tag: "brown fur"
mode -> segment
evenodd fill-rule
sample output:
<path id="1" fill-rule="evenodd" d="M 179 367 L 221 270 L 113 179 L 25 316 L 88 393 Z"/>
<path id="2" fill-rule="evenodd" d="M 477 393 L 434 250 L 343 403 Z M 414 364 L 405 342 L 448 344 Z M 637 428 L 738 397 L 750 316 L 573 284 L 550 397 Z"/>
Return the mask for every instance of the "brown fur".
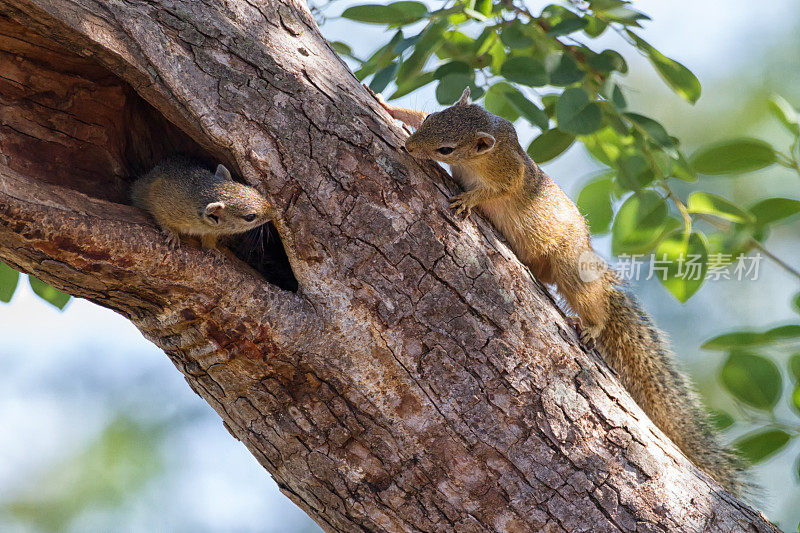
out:
<path id="1" fill-rule="evenodd" d="M 254 188 L 231 180 L 227 169 L 220 164 L 216 174 L 195 161 L 181 157 L 175 157 L 166 160 L 138 179 L 132 186 L 131 195 L 134 205 L 147 211 L 152 215 L 167 235 L 167 242 L 172 247 L 178 244 L 177 234 L 201 237 L 203 248 L 215 248 L 219 237 L 243 233 L 264 223 L 273 218 L 274 211 L 266 199 Z"/>
<path id="2" fill-rule="evenodd" d="M 554 284 L 580 318 L 586 340 L 597 341 L 606 361 L 618 373 L 623 384 L 640 406 L 695 464 L 709 473 L 731 492 L 740 493 L 742 488 L 739 460 L 720 445 L 704 411 L 686 377 L 678 371 L 664 336 L 611 270 L 591 281 L 581 279 L 578 263 L 582 253 L 592 251 L 588 226 L 574 203 L 530 158 L 519 144 L 513 124 L 468 101 L 468 89 L 460 101 L 443 111 L 429 114 L 405 143 L 406 150 L 415 157 L 440 161 L 451 165 L 454 177 L 466 190 L 451 200 L 451 206 L 467 215 L 477 206 L 503 234 L 519 258 L 542 282 Z M 393 117 L 401 119 L 408 116 L 423 118 L 424 114 L 392 107 L 382 103 Z M 439 153 L 440 148 L 453 149 L 450 153 Z"/>

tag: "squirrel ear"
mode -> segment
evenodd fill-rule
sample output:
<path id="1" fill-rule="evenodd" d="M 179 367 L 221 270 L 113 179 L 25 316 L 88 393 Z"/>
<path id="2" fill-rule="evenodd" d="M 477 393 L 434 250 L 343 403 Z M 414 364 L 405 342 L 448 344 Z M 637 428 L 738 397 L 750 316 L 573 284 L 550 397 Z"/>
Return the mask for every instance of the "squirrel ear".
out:
<path id="1" fill-rule="evenodd" d="M 204 214 L 206 219 L 213 224 L 218 224 L 220 215 L 225 208 L 225 203 L 221 201 L 218 201 L 207 204 L 204 210 Z"/>
<path id="2" fill-rule="evenodd" d="M 463 106 L 467 106 L 471 104 L 470 94 L 470 88 L 471 87 L 467 86 L 462 93 L 460 98 L 455 105 Z"/>
<path id="3" fill-rule="evenodd" d="M 226 180 L 232 180 L 231 174 L 227 168 L 223 164 L 219 164 L 216 169 L 215 177 L 220 178 Z"/>
<path id="4" fill-rule="evenodd" d="M 475 155 L 481 155 L 486 153 L 490 151 L 495 147 L 496 143 L 495 137 L 488 133 L 479 131 L 476 135 L 475 148 Z"/>

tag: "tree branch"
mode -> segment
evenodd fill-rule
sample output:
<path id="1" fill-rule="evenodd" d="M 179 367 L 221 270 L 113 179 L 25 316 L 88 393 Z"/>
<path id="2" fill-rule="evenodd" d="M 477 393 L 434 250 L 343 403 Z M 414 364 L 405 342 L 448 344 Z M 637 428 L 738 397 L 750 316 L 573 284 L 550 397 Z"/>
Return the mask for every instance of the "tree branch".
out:
<path id="1" fill-rule="evenodd" d="M 233 435 L 246 445 L 289 497 L 329 531 L 615 531 L 632 529 L 682 531 L 777 530 L 691 465 L 649 421 L 595 354 L 585 353 L 550 298 L 484 222 L 456 222 L 449 214 L 440 169 L 420 165 L 398 150 L 403 137 L 320 36 L 306 7 L 289 1 L 229 0 L 225 2 L 159 1 L 0 1 L 0 190 L 0 259 L 61 289 L 123 313 L 170 357 L 192 387 L 216 409 Z M 126 187 L 140 169 L 176 150 L 227 163 L 268 196 L 281 214 L 276 226 L 299 291 L 282 291 L 238 259 L 216 261 L 189 243 L 171 253 L 146 215 L 124 204 Z"/>

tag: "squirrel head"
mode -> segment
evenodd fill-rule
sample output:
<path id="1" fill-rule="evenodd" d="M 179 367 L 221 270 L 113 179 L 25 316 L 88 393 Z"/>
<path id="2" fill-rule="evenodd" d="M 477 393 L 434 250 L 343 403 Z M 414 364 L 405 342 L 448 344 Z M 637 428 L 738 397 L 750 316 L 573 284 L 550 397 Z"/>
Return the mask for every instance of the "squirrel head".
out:
<path id="1" fill-rule="evenodd" d="M 463 92 L 461 97 L 454 105 L 441 111 L 429 114 L 420 126 L 405 142 L 405 148 L 414 158 L 431 159 L 451 164 L 461 164 L 491 154 L 497 146 L 497 132 L 504 132 L 502 121 L 509 122 L 490 113 L 478 105 L 471 103 L 469 86 Z M 508 123 L 512 132 L 514 126 Z"/>
<path id="2" fill-rule="evenodd" d="M 259 226 L 275 218 L 275 211 L 269 202 L 253 187 L 233 181 L 230 173 L 224 165 L 220 164 L 216 169 L 213 191 L 214 201 L 208 203 L 201 207 L 200 215 L 203 223 L 211 227 L 216 232 L 222 234 L 231 234 L 242 233 Z"/>

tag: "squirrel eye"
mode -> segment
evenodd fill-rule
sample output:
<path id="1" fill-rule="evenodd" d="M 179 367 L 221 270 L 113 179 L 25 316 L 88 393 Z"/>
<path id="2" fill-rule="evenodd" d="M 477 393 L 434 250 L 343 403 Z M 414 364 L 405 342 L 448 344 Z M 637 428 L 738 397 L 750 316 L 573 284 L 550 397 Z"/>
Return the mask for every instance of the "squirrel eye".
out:
<path id="1" fill-rule="evenodd" d="M 443 155 L 447 155 L 453 152 L 454 148 L 445 146 L 438 149 L 437 148 L 437 152 Z"/>
<path id="2" fill-rule="evenodd" d="M 243 218 L 245 221 L 250 222 L 254 221 L 256 218 L 256 214 L 247 214 L 249 215 L 245 215 Z"/>

